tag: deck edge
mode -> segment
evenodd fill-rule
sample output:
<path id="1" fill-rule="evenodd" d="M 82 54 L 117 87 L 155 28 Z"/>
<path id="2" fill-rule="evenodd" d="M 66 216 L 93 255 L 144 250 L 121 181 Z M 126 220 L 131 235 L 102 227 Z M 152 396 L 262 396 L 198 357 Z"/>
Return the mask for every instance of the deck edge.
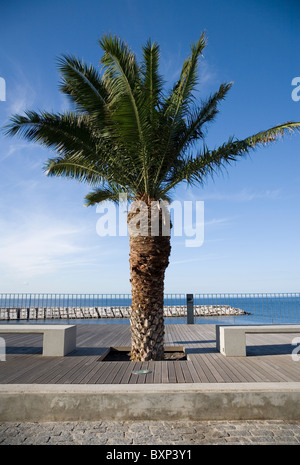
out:
<path id="1" fill-rule="evenodd" d="M 284 383 L 248 383 L 173 384 L 115 385 L 27 385 L 21 384 L 0 385 L 0 422 L 31 421 L 43 422 L 52 421 L 145 420 L 261 420 L 269 419 L 284 420 L 300 420 L 300 383 L 294 382 Z"/>

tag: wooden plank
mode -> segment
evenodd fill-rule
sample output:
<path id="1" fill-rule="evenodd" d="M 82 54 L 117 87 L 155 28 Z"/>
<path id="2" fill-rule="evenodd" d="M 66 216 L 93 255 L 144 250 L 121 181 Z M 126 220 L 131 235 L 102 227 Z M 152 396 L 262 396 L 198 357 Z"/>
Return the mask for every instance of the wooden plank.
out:
<path id="1" fill-rule="evenodd" d="M 128 364 L 126 364 L 126 369 L 122 377 L 120 382 L 123 384 L 125 384 L 129 383 L 129 380 L 132 374 L 134 364 L 136 363 L 134 362 L 128 362 Z"/>
<path id="2" fill-rule="evenodd" d="M 234 360 L 231 362 L 233 363 L 241 369 L 243 373 L 247 378 L 248 382 L 260 382 L 264 381 L 264 380 L 258 372 L 250 365 L 249 364 L 246 358 L 247 357 L 234 357 Z"/>
<path id="3" fill-rule="evenodd" d="M 202 382 L 201 378 L 198 373 L 192 361 L 190 360 L 188 360 L 187 363 L 188 369 L 191 376 L 192 381 L 190 382 L 198 383 Z"/>
<path id="4" fill-rule="evenodd" d="M 85 374 L 84 378 L 78 383 L 80 384 L 96 384 L 99 378 L 104 370 L 107 369 L 107 362 L 102 362 L 97 360 L 92 366 L 90 371 L 89 372 Z"/>
<path id="5" fill-rule="evenodd" d="M 300 365 L 298 361 L 293 361 L 291 357 L 291 355 L 289 358 L 283 357 L 285 358 L 278 357 L 276 358 L 276 362 L 274 364 L 274 368 L 276 368 L 282 373 L 292 377 L 294 381 L 295 380 L 300 380 Z"/>
<path id="6" fill-rule="evenodd" d="M 89 359 L 84 363 L 80 363 L 80 367 L 76 366 L 72 371 L 73 372 L 69 372 L 67 378 L 65 379 L 58 380 L 57 383 L 72 384 L 80 384 L 84 378 L 85 378 L 93 371 L 95 366 L 98 362 L 99 356 L 97 355 L 95 356 L 87 358 Z"/>
<path id="7" fill-rule="evenodd" d="M 10 383 L 14 378 L 23 376 L 24 377 L 29 370 L 33 367 L 37 367 L 39 363 L 44 364 L 38 360 L 39 356 L 27 356 L 26 354 L 22 354 L 22 357 L 18 356 L 13 356 L 8 355 L 6 358 L 6 362 L 0 363 L 0 383 Z M 42 358 L 42 356 L 39 357 Z"/>
<path id="8" fill-rule="evenodd" d="M 276 361 L 278 356 L 276 356 L 276 360 L 273 355 L 271 360 L 269 364 L 268 361 L 264 359 L 266 358 L 264 357 L 259 357 L 259 361 L 256 357 L 255 361 L 251 356 L 250 360 L 252 364 L 256 366 L 257 371 L 263 372 L 268 378 L 271 381 L 292 381 L 291 376 L 286 376 L 285 372 L 285 368 L 283 367 L 280 369 L 278 365 L 276 365 Z"/>
<path id="9" fill-rule="evenodd" d="M 114 369 L 116 363 L 119 363 L 117 362 L 100 362 L 98 363 L 102 363 L 106 365 L 105 369 L 101 371 L 100 375 L 96 381 L 96 384 L 106 384 L 106 381 L 109 376 Z"/>
<path id="10" fill-rule="evenodd" d="M 139 375 L 135 374 L 132 373 L 141 369 L 142 363 L 143 362 L 134 362 L 133 361 L 134 365 L 132 369 L 131 375 L 128 382 L 130 384 L 137 384 Z"/>
<path id="11" fill-rule="evenodd" d="M 242 368 L 238 365 L 236 363 L 232 363 L 232 360 L 230 360 L 226 357 L 223 357 L 222 362 L 224 369 L 226 369 L 232 380 L 232 382 L 247 382 L 248 380 L 247 376 L 245 376 L 245 375 Z"/>
<path id="12" fill-rule="evenodd" d="M 85 324 L 78 326 L 76 351 L 68 357 L 46 358 L 41 355 L 42 348 L 41 335 L 5 335 L 9 352 L 6 363 L 0 362 L 0 383 L 81 383 L 104 383 L 129 383 L 159 383 L 206 382 L 212 383 L 223 382 L 233 382 L 300 381 L 300 364 L 295 363 L 287 352 L 291 335 L 250 335 L 247 341 L 249 349 L 257 347 L 257 354 L 245 357 L 225 357 L 216 351 L 215 336 L 215 324 L 187 325 L 166 324 L 166 341 L 169 346 L 182 346 L 190 350 L 187 361 L 169 361 L 137 363 L 133 362 L 98 362 L 101 353 L 107 347 L 125 347 L 130 345 L 130 325 Z M 132 370 L 147 367 L 152 371 L 147 375 L 133 375 Z M 284 350 L 280 352 L 280 344 Z"/>
<path id="13" fill-rule="evenodd" d="M 148 368 L 148 369 L 152 372 L 146 375 L 145 383 L 149 384 L 154 382 L 154 377 L 155 367 L 157 362 L 151 361 L 149 361 Z"/>
<path id="14" fill-rule="evenodd" d="M 183 374 L 181 363 L 180 361 L 175 361 L 174 363 L 174 367 L 175 371 L 176 381 L 179 383 L 184 383 L 186 382 L 185 378 Z M 182 363 L 185 363 L 185 361 L 182 361 Z"/>
<path id="15" fill-rule="evenodd" d="M 54 373 L 49 372 L 49 376 L 52 376 L 53 383 L 64 384 L 70 384 L 75 383 L 75 378 L 76 380 L 78 374 L 82 372 L 87 364 L 91 361 L 90 357 L 79 356 L 77 357 L 73 357 L 73 359 L 69 361 L 64 359 L 61 366 L 62 369 L 56 369 Z M 100 357 L 98 356 L 93 356 L 93 360 L 96 360 Z"/>
<path id="16" fill-rule="evenodd" d="M 203 364 L 203 370 L 205 366 L 206 368 L 206 372 L 209 378 L 210 379 L 215 380 L 212 382 L 224 382 L 223 378 L 222 377 L 217 370 L 214 365 L 210 360 L 207 353 L 203 353 L 202 355 L 201 353 L 201 360 Z"/>
<path id="17" fill-rule="evenodd" d="M 130 366 L 132 362 L 128 361 L 130 362 L 120 362 L 120 365 L 113 382 L 115 383 L 113 384 L 120 384 L 122 379 L 125 374 L 129 364 L 129 366 Z"/>
<path id="18" fill-rule="evenodd" d="M 223 362 L 219 356 L 213 353 L 207 353 L 207 357 L 206 360 L 208 360 L 215 369 L 219 376 L 218 381 L 221 379 L 224 380 L 219 382 L 236 382 L 236 378 L 234 381 L 234 377 L 231 372 L 228 368 Z"/>
<path id="19" fill-rule="evenodd" d="M 79 369 L 81 360 L 79 358 L 71 360 L 63 361 L 59 366 L 55 365 L 52 370 L 50 370 L 46 373 L 37 376 L 34 382 L 37 384 L 41 383 L 42 384 L 54 384 L 58 383 L 59 384 L 67 377 L 74 367 L 78 370 Z"/>
<path id="20" fill-rule="evenodd" d="M 99 371 L 99 363 L 98 356 L 94 361 L 94 362 L 89 364 L 84 371 L 80 370 L 80 375 L 77 376 L 76 380 L 76 384 L 89 384 L 89 380 Z"/>
<path id="21" fill-rule="evenodd" d="M 43 363 L 36 363 L 40 361 L 39 360 L 29 367 L 27 365 L 27 371 L 21 373 L 18 371 L 15 373 L 18 374 L 14 379 L 13 383 L 22 383 L 27 384 L 36 383 L 40 377 L 44 377 L 49 375 L 49 372 L 62 365 L 62 360 L 58 360 L 54 357 L 52 360 L 48 360 Z"/>
<path id="22" fill-rule="evenodd" d="M 171 383 L 175 383 L 177 382 L 176 377 L 174 363 L 176 362 L 170 361 L 165 361 L 167 362 L 163 362 L 167 365 L 168 373 L 168 382 Z"/>
<path id="23" fill-rule="evenodd" d="M 57 358 L 57 363 L 53 366 L 52 370 L 48 370 L 46 374 L 37 373 L 37 376 L 34 382 L 37 383 L 47 384 L 51 383 L 58 383 L 62 380 L 71 375 L 74 371 L 79 368 L 82 363 L 85 352 L 86 351 L 82 351 L 82 356 L 75 356 L 55 357 L 55 361 Z"/>
<path id="24" fill-rule="evenodd" d="M 161 364 L 161 382 L 164 383 L 168 383 L 169 381 L 168 372 L 168 368 L 167 363 L 169 362 L 162 361 Z"/>
<path id="25" fill-rule="evenodd" d="M 100 361 L 99 363 L 98 361 L 98 366 L 95 366 L 94 372 L 89 376 L 89 384 L 101 384 L 103 378 L 103 380 L 104 380 L 106 376 L 106 372 L 109 371 L 110 367 L 110 362 L 104 362 Z"/>
<path id="26" fill-rule="evenodd" d="M 162 373 L 162 364 L 164 364 L 164 362 L 162 361 L 158 361 L 156 362 L 155 363 L 154 375 L 153 382 L 156 383 L 161 383 Z"/>
<path id="27" fill-rule="evenodd" d="M 193 377 L 190 371 L 190 367 L 193 367 L 194 370 L 194 368 L 192 364 L 190 362 L 186 361 L 181 361 L 177 362 L 179 363 L 181 368 L 184 379 L 184 382 L 188 383 L 192 383 L 194 382 Z"/>
<path id="28" fill-rule="evenodd" d="M 194 354 L 190 354 L 189 356 L 190 360 L 193 364 L 201 380 L 201 382 L 208 383 L 213 382 L 211 383 L 215 383 L 217 382 L 215 378 L 207 367 L 205 363 L 203 363 L 202 356 L 201 357 L 198 355 Z"/>
<path id="29" fill-rule="evenodd" d="M 139 373 L 137 382 L 138 384 L 142 384 L 146 383 L 146 378 L 150 375 L 147 373 L 148 374 L 144 373 L 146 374 L 140 374 Z M 141 368 L 139 369 L 147 371 L 149 370 L 149 363 L 148 361 L 146 362 L 142 362 Z"/>
<path id="30" fill-rule="evenodd" d="M 275 382 L 280 380 L 283 381 L 283 379 L 275 370 L 275 376 L 272 372 L 272 367 L 268 366 L 263 360 L 259 360 L 259 363 L 251 357 L 248 357 L 245 362 L 246 362 L 248 366 L 252 367 L 252 370 L 260 376 L 263 381 L 271 382 Z"/>
<path id="31" fill-rule="evenodd" d="M 130 363 L 128 362 L 121 362 L 115 361 L 117 362 L 112 362 L 112 366 L 110 371 L 106 378 L 105 379 L 104 383 L 107 384 L 113 384 L 114 380 L 114 379 L 117 375 L 123 363 Z"/>

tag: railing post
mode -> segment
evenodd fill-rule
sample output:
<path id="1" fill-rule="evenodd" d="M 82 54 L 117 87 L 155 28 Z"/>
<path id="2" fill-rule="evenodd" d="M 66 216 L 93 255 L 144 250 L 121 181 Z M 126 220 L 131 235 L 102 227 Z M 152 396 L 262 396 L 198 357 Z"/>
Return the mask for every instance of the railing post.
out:
<path id="1" fill-rule="evenodd" d="M 193 294 L 188 294 L 186 295 L 187 303 L 187 324 L 194 324 L 194 317 L 193 300 Z"/>

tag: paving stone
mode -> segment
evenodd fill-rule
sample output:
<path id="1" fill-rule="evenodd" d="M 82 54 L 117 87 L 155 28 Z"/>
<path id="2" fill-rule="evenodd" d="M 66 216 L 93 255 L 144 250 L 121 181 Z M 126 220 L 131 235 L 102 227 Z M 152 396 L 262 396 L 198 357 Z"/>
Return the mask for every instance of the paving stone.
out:
<path id="1" fill-rule="evenodd" d="M 272 437 L 265 437 L 260 436 L 260 437 L 250 437 L 251 443 L 256 444 L 276 444 L 276 442 L 274 438 Z"/>
<path id="2" fill-rule="evenodd" d="M 107 443 L 107 438 L 105 437 L 87 437 L 83 443 L 81 444 L 84 445 L 106 445 Z"/>
<path id="3" fill-rule="evenodd" d="M 31 445 L 48 444 L 48 443 L 50 439 L 50 434 L 44 433 L 43 432 L 41 433 L 33 436 L 29 436 L 25 438 L 24 443 Z M 18 439 L 20 444 L 23 442 L 21 437 L 18 437 Z M 58 443 L 57 439 L 56 437 L 56 440 Z"/>
<path id="4" fill-rule="evenodd" d="M 258 421 L 186 421 L 161 422 L 149 421 L 132 421 L 124 422 L 110 421 L 93 422 L 37 423 L 0 423 L 0 444 L 50 444 L 99 444 L 120 445 L 124 444 L 141 445 L 177 445 L 208 444 L 212 445 L 225 444 L 249 444 L 253 445 L 262 444 L 300 444 L 300 422 L 276 421 Z"/>
<path id="5" fill-rule="evenodd" d="M 256 437 L 262 436 L 263 437 L 272 437 L 274 436 L 274 432 L 269 430 L 268 428 L 268 430 L 263 427 L 260 429 L 252 429 L 251 432 L 251 436 Z"/>
<path id="6" fill-rule="evenodd" d="M 181 434 L 194 434 L 196 431 L 196 429 L 188 426 L 180 425 L 181 426 L 176 426 L 176 428 L 172 428 L 172 431 L 175 431 L 180 433 Z"/>
<path id="7" fill-rule="evenodd" d="M 118 437 L 117 439 L 113 437 L 112 438 L 108 440 L 106 444 L 109 445 L 114 445 L 133 444 L 133 439 L 126 438 L 124 437 Z"/>
<path id="8" fill-rule="evenodd" d="M 295 437 L 289 436 L 281 436 L 277 438 L 274 438 L 274 442 L 278 444 L 299 444 L 299 442 Z"/>

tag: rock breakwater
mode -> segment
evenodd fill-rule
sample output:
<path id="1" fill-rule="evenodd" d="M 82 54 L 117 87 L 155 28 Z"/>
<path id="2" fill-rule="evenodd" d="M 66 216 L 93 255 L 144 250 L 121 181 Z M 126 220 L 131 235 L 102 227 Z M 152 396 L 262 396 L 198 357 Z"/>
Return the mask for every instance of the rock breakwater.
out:
<path id="1" fill-rule="evenodd" d="M 57 319 L 79 319 L 102 318 L 129 318 L 131 308 L 120 306 L 116 307 L 110 306 L 105 307 L 80 307 L 32 308 L 0 308 L 0 320 L 4 320 Z M 241 309 L 232 307 L 227 305 L 194 305 L 194 317 L 200 317 L 234 315 L 242 315 L 248 313 Z M 187 316 L 187 310 L 185 305 L 164 306 L 164 317 L 183 317 Z"/>

